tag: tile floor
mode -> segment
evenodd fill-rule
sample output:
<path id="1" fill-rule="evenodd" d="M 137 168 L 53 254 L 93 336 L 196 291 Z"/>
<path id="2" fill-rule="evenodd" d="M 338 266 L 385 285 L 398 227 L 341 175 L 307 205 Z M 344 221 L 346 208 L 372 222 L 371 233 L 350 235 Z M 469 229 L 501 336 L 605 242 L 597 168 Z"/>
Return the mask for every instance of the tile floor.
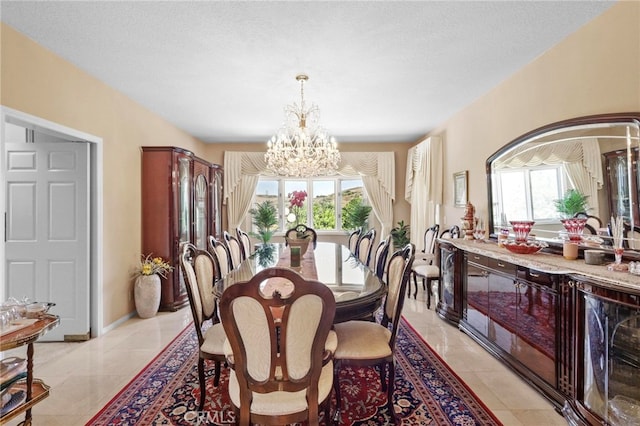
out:
<path id="1" fill-rule="evenodd" d="M 98 339 L 80 343 L 36 343 L 35 348 L 35 376 L 44 380 L 51 388 L 51 395 L 33 408 L 33 425 L 60 426 L 84 425 L 95 414 L 172 340 L 176 334 L 190 324 L 191 316 L 189 308 L 173 313 L 160 312 L 155 318 L 142 320 L 136 317 Z M 523 381 L 504 367 L 483 349 L 464 334 L 438 317 L 433 310 L 427 310 L 424 301 L 424 293 L 420 291 L 417 299 L 407 299 L 403 314 L 412 325 L 506 426 L 531 425 L 539 426 L 566 425 L 564 420 L 549 403 Z M 21 415 L 7 424 L 13 426 L 25 418 Z"/>

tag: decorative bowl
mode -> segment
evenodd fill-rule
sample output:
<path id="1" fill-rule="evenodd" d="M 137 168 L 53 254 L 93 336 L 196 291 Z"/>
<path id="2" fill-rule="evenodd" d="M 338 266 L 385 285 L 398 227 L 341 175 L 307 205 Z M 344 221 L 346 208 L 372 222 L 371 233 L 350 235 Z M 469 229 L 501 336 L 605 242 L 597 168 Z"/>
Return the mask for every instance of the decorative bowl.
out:
<path id="1" fill-rule="evenodd" d="M 511 240 L 509 240 L 503 243 L 504 247 L 511 252 L 517 254 L 532 254 L 536 253 L 542 249 L 549 246 L 545 242 L 537 241 L 528 241 L 522 242 Z"/>

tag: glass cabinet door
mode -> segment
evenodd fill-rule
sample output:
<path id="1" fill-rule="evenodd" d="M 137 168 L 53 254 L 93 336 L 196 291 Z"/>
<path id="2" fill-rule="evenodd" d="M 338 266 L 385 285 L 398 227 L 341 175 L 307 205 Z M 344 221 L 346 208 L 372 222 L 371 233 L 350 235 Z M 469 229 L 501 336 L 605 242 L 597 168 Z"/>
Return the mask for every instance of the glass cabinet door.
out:
<path id="1" fill-rule="evenodd" d="M 200 249 L 206 250 L 208 233 L 207 228 L 207 218 L 208 186 L 206 179 L 203 175 L 198 175 L 195 182 L 194 217 L 195 241 L 195 246 Z"/>
<path id="2" fill-rule="evenodd" d="M 588 294 L 583 294 L 585 311 L 584 324 L 585 335 L 584 344 L 583 387 L 584 405 L 611 425 L 627 425 L 637 421 L 637 408 L 640 404 L 640 351 L 640 308 L 624 305 Z"/>
<path id="3" fill-rule="evenodd" d="M 179 157 L 178 162 L 178 222 L 179 242 L 191 242 L 190 212 L 190 203 L 191 181 L 190 167 L 191 161 L 188 157 Z"/>
<path id="4" fill-rule="evenodd" d="M 211 173 L 212 199 L 211 198 L 212 210 L 211 208 L 212 231 L 213 235 L 219 239 L 222 235 L 222 218 L 221 214 L 222 208 L 222 172 L 218 169 L 213 169 Z"/>

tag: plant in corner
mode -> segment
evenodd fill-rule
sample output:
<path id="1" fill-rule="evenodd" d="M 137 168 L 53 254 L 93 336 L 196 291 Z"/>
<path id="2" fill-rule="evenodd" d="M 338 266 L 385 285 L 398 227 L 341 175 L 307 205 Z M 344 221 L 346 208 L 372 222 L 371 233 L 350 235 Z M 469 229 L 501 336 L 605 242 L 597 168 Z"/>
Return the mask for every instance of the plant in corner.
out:
<path id="1" fill-rule="evenodd" d="M 393 246 L 395 250 L 402 248 L 410 242 L 410 228 L 409 224 L 405 224 L 403 220 L 400 220 L 397 224 L 390 232 L 393 242 Z"/>
<path id="2" fill-rule="evenodd" d="M 257 203 L 255 207 L 249 210 L 249 212 L 252 216 L 253 220 L 253 225 L 257 228 L 257 232 L 251 232 L 250 235 L 260 240 L 263 244 L 267 244 L 273 235 L 277 224 L 277 210 L 274 204 L 269 199 L 261 203 Z"/>

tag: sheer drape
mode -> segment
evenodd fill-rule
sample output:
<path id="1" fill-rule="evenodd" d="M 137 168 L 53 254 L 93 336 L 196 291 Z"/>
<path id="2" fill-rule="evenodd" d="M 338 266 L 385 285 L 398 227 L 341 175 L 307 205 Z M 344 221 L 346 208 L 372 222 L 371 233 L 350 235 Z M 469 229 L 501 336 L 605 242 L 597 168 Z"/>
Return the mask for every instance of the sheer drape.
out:
<path id="1" fill-rule="evenodd" d="M 599 217 L 598 190 L 602 188 L 604 182 L 603 177 L 601 155 L 597 138 L 584 138 L 569 143 L 545 145 L 533 148 L 527 146 L 515 151 L 507 158 L 495 163 L 494 168 L 509 168 L 532 167 L 540 165 L 553 165 L 562 164 L 566 174 L 572 186 L 584 194 L 588 196 L 589 213 Z"/>
<path id="2" fill-rule="evenodd" d="M 442 168 L 443 156 L 441 138 L 436 136 L 431 136 L 408 151 L 406 178 L 405 198 L 411 205 L 410 223 L 411 227 L 411 241 L 419 247 L 422 243 L 422 238 L 426 229 L 439 222 L 437 215 L 438 209 L 442 203 L 443 191 L 443 172 Z"/>
<path id="3" fill-rule="evenodd" d="M 395 161 L 393 152 L 362 153 L 348 152 L 343 152 L 340 167 L 337 173 L 344 177 L 354 176 L 361 177 L 374 214 L 381 224 L 381 238 L 385 238 L 392 226 L 393 216 L 393 201 L 395 197 Z M 227 206 L 229 229 L 235 229 L 244 219 L 250 207 L 251 201 L 260 175 L 273 176 L 267 170 L 263 152 L 226 152 L 224 160 L 225 169 L 224 178 L 224 199 Z"/>

